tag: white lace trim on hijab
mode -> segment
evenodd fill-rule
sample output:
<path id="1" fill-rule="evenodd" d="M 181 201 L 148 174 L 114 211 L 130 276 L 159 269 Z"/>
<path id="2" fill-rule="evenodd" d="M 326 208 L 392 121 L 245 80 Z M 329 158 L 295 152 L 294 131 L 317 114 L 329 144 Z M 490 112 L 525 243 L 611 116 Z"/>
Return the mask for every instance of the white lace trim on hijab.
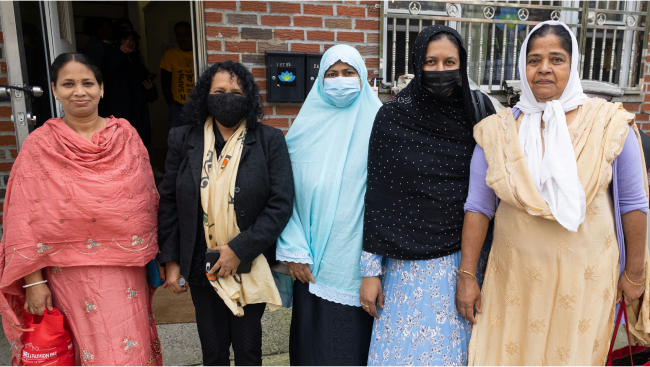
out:
<path id="1" fill-rule="evenodd" d="M 579 226 L 585 220 L 586 202 L 584 189 L 579 179 L 574 150 L 569 133 L 565 113 L 573 110 L 582 105 L 587 96 L 583 93 L 578 70 L 579 53 L 577 40 L 572 32 L 563 22 L 547 21 L 537 25 L 529 34 L 522 45 L 521 51 L 525 52 L 530 36 L 543 25 L 560 25 L 567 29 L 572 38 L 571 72 L 567 85 L 559 99 L 542 103 L 537 101 L 526 79 L 526 55 L 522 54 L 519 60 L 519 72 L 522 79 L 521 87 L 522 91 L 520 100 L 515 106 L 525 114 L 518 134 L 519 139 L 529 170 L 537 189 L 548 205 L 556 220 L 569 231 L 576 232 Z M 541 125 L 542 120 L 546 123 L 543 133 L 545 148 L 543 152 Z"/>

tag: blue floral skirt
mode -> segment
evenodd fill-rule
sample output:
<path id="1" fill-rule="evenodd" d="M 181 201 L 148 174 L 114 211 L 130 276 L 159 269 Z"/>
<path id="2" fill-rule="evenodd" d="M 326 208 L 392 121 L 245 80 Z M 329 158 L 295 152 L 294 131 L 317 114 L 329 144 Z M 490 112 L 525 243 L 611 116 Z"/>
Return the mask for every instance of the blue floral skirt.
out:
<path id="1" fill-rule="evenodd" d="M 383 258 L 383 271 L 382 280 L 384 299 L 384 309 L 378 308 L 380 318 L 375 320 L 368 361 L 368 365 L 467 365 L 467 350 L 471 335 L 472 326 L 462 318 L 455 305 L 455 294 L 461 254 L 459 251 L 451 255 L 436 259 L 412 261 Z M 485 256 L 481 256 L 478 274 L 482 274 L 485 264 Z"/>

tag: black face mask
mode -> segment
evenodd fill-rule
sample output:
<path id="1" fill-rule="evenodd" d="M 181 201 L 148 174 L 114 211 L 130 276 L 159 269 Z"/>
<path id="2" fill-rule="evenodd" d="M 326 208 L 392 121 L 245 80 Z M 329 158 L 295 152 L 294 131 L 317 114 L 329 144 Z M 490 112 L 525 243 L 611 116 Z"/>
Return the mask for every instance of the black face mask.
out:
<path id="1" fill-rule="evenodd" d="M 236 96 L 230 93 L 225 93 L 221 94 L 211 94 L 208 96 L 207 103 L 208 110 L 210 114 L 218 123 L 227 128 L 231 128 L 237 125 L 246 115 L 248 111 L 248 106 L 246 102 L 246 98 L 242 96 Z"/>
<path id="2" fill-rule="evenodd" d="M 438 71 L 422 71 L 421 85 L 432 98 L 437 99 L 443 98 L 449 95 L 455 88 L 461 84 L 461 77 L 459 68 L 454 70 Z"/>

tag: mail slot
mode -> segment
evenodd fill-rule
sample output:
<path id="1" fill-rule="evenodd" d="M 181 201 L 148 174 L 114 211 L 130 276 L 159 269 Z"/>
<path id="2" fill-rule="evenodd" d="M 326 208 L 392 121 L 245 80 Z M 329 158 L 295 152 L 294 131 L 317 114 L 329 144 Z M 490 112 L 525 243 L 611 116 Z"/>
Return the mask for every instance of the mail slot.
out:
<path id="1" fill-rule="evenodd" d="M 267 100 L 270 102 L 303 102 L 305 99 L 305 81 L 306 77 L 305 68 L 305 53 L 279 52 L 270 52 L 266 54 L 267 64 Z"/>
<path id="2" fill-rule="evenodd" d="M 305 95 L 308 95 L 317 79 L 320 68 L 320 64 L 323 54 L 319 53 L 306 53 L 305 58 L 306 63 L 307 77 L 305 85 Z"/>

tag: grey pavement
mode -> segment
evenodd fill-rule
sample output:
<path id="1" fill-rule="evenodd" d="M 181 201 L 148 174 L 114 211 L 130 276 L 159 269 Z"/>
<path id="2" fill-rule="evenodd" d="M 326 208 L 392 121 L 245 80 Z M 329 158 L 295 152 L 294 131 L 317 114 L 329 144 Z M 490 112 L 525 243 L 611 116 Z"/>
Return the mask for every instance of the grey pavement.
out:
<path id="1" fill-rule="evenodd" d="M 180 323 L 178 324 L 166 324 L 157 326 L 161 344 L 164 364 L 168 366 L 202 365 L 201 348 L 196 323 Z M 291 316 L 291 309 L 284 308 L 271 312 L 267 310 L 262 318 L 263 338 L 263 366 L 289 365 L 289 332 Z M 0 366 L 10 365 L 11 359 L 11 349 L 4 335 L 0 340 Z M 231 349 L 231 362 L 234 357 Z"/>
<path id="2" fill-rule="evenodd" d="M 164 363 L 168 366 L 202 365 L 201 349 L 195 322 L 176 324 L 157 325 L 161 343 Z M 265 312 L 262 320 L 263 330 L 263 366 L 276 366 L 289 365 L 289 333 L 291 314 L 291 309 L 284 308 L 273 312 Z M 11 360 L 11 350 L 6 338 L 0 337 L 0 366 L 9 365 Z M 627 345 L 627 340 L 624 328 L 620 328 L 614 348 L 620 348 Z M 233 356 L 231 350 L 231 362 L 234 366 Z"/>

